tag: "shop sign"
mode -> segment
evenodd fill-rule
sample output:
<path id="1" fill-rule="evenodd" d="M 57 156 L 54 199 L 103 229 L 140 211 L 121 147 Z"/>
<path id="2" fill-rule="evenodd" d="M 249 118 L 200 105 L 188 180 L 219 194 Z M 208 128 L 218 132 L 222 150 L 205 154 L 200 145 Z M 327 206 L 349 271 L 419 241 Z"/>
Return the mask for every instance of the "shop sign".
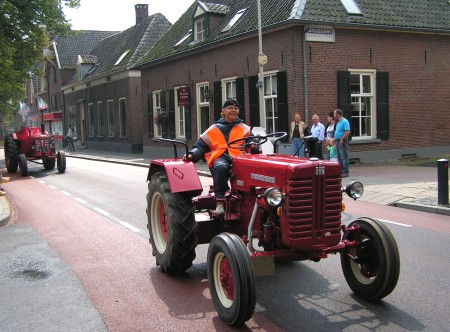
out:
<path id="1" fill-rule="evenodd" d="M 181 87 L 183 88 L 179 88 L 179 106 L 183 107 L 187 107 L 190 105 L 189 94 L 189 88 L 187 87 Z"/>
<path id="2" fill-rule="evenodd" d="M 310 25 L 307 29 L 305 35 L 305 37 L 306 41 L 325 42 L 335 42 L 335 32 L 334 28 L 330 26 L 316 25 Z"/>

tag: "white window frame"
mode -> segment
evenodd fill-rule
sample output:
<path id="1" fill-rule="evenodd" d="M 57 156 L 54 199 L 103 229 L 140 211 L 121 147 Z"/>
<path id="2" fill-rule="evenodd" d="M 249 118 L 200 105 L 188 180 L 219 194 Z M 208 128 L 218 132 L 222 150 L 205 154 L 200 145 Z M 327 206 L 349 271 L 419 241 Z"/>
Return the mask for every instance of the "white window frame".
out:
<path id="1" fill-rule="evenodd" d="M 201 126 L 201 108 L 206 107 L 210 108 L 210 103 L 209 101 L 212 97 L 211 95 L 207 101 L 204 94 L 205 89 L 211 92 L 209 89 L 209 82 L 202 82 L 196 84 L 196 94 L 197 108 L 196 106 L 197 112 L 197 132 L 199 137 L 202 133 Z M 210 109 L 209 110 L 208 114 L 210 111 Z"/>
<path id="2" fill-rule="evenodd" d="M 126 98 L 119 98 L 119 134 L 121 138 L 126 138 L 127 136 L 127 118 L 126 109 L 127 107 Z M 125 106 L 123 107 L 122 108 L 122 103 Z"/>
<path id="3" fill-rule="evenodd" d="M 201 17 L 203 18 L 196 19 L 194 22 L 194 41 L 199 42 L 204 40 L 206 36 L 206 31 L 205 27 L 206 17 Z M 200 24 L 200 30 L 198 26 L 198 25 Z"/>
<path id="4" fill-rule="evenodd" d="M 185 129 L 186 115 L 186 111 L 184 106 L 180 106 L 179 103 L 178 93 L 179 89 L 184 87 L 186 86 L 177 86 L 179 87 L 175 87 L 174 91 L 175 109 L 175 134 L 177 139 L 185 139 L 186 137 Z"/>
<path id="5" fill-rule="evenodd" d="M 266 130 L 266 134 L 270 134 L 277 131 L 278 117 L 279 116 L 275 116 L 276 111 L 278 111 L 278 95 L 277 93 L 278 87 L 274 86 L 273 82 L 277 83 L 277 77 L 278 71 L 273 71 L 269 72 L 264 72 L 264 100 L 265 106 L 264 108 L 265 112 L 263 122 Z M 268 115 L 268 110 L 267 106 L 269 102 L 272 108 L 274 115 L 270 117 Z M 268 130 L 267 122 L 272 121 L 273 132 Z M 268 78 L 270 78 L 270 86 L 266 83 Z"/>
<path id="6" fill-rule="evenodd" d="M 237 76 L 233 77 L 231 77 L 225 78 L 221 80 L 222 88 L 222 94 L 223 98 L 222 103 L 227 99 L 236 99 L 237 95 L 236 82 Z"/>
<path id="7" fill-rule="evenodd" d="M 162 90 L 152 91 L 153 113 L 153 118 L 155 118 L 160 110 L 162 109 L 161 100 L 161 94 Z M 162 137 L 162 125 L 158 125 L 153 119 L 153 136 L 156 137 Z"/>
<path id="8" fill-rule="evenodd" d="M 114 100 L 110 99 L 111 100 L 107 100 L 107 136 L 110 137 L 110 138 L 115 136 L 115 132 L 114 105 Z"/>
<path id="9" fill-rule="evenodd" d="M 351 119 L 347 119 L 350 123 L 351 127 L 355 118 L 359 118 L 359 126 L 360 130 L 359 135 L 355 135 L 355 134 L 351 128 L 352 140 L 365 140 L 369 139 L 376 138 L 376 74 L 376 70 L 349 69 L 350 76 L 353 75 L 359 75 L 359 82 L 362 87 L 362 80 L 363 76 L 369 76 L 370 80 L 371 92 L 363 91 L 359 91 L 359 93 L 352 93 L 350 88 L 351 100 L 352 107 L 351 110 Z M 370 98 L 370 116 L 365 116 L 361 115 L 361 98 L 365 99 Z M 361 133 L 362 127 L 362 122 L 364 118 L 370 118 L 370 130 L 367 134 Z M 353 107 L 358 105 L 360 115 L 357 117 L 353 116 Z"/>

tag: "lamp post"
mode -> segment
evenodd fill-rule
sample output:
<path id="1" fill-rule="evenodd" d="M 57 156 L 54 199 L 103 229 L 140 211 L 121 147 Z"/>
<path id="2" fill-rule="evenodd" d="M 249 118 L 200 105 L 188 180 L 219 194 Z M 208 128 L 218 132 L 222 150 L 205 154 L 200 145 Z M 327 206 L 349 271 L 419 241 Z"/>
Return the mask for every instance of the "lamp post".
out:
<path id="1" fill-rule="evenodd" d="M 260 116 L 260 126 L 265 128 L 265 112 L 264 89 L 264 66 L 267 62 L 267 56 L 263 54 L 262 47 L 262 39 L 261 16 L 261 4 L 260 0 L 257 0 L 258 24 L 258 36 L 259 52 L 258 56 L 259 70 L 259 79 L 257 84 L 257 88 L 259 88 L 259 94 Z"/>

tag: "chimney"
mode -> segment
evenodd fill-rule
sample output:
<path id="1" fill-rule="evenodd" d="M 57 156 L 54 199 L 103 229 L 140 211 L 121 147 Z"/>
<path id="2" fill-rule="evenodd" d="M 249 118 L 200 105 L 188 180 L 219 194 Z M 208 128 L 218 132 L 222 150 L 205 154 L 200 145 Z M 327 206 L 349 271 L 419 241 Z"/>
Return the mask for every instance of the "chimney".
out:
<path id="1" fill-rule="evenodd" d="M 136 6 L 135 4 L 136 21 L 136 25 L 141 23 L 143 20 L 149 16 L 148 13 L 148 4 L 137 4 Z"/>

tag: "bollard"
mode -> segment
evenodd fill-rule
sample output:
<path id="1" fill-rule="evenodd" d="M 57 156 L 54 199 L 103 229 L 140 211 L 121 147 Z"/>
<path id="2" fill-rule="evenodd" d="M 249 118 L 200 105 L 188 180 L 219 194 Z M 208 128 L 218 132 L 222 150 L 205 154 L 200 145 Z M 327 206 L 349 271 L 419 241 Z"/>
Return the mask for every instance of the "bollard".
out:
<path id="1" fill-rule="evenodd" d="M 438 204 L 441 205 L 449 205 L 449 194 L 448 171 L 448 160 L 446 159 L 439 159 L 438 161 L 437 159 L 438 177 Z"/>

